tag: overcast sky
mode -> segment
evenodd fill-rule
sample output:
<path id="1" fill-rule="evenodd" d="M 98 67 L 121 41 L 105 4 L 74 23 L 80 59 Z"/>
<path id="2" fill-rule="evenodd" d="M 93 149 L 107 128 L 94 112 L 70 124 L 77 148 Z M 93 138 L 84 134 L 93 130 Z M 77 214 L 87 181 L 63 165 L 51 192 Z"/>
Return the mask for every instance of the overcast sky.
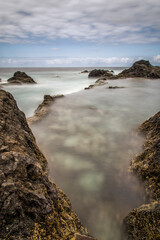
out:
<path id="1" fill-rule="evenodd" d="M 63 66 L 127 66 L 137 59 L 149 59 L 153 64 L 160 65 L 160 0 L 145 0 L 141 1 L 137 0 L 83 0 L 85 1 L 76 0 L 0 0 L 0 67 L 7 66 L 11 67 L 18 66 L 42 66 L 46 67 Z"/>

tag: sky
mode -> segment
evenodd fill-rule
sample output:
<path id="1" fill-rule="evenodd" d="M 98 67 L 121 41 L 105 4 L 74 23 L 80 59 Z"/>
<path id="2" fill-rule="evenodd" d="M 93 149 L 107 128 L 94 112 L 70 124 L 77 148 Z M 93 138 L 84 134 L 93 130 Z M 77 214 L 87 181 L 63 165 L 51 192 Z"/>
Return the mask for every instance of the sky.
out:
<path id="1" fill-rule="evenodd" d="M 84 66 L 89 67 L 100 66 L 104 67 L 111 66 L 130 66 L 134 61 L 142 59 L 148 59 L 154 65 L 160 65 L 160 0 L 145 0 L 141 1 L 137 0 L 66 0 L 0 0 L 0 67 L 71 67 Z"/>

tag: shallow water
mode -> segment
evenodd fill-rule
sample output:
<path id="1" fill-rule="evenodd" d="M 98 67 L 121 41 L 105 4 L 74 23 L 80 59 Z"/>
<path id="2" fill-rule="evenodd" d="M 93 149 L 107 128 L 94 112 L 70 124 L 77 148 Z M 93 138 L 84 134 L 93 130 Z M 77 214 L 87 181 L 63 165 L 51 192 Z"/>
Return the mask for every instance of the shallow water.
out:
<path id="1" fill-rule="evenodd" d="M 37 107 L 43 100 L 45 94 L 53 95 L 62 94 L 68 94 L 79 91 L 92 84 L 95 82 L 95 79 L 88 78 L 88 73 L 81 73 L 85 68 L 0 68 L 0 77 L 3 83 L 6 83 L 8 78 L 12 77 L 14 73 L 19 70 L 25 72 L 35 80 L 38 84 L 33 85 L 11 86 L 7 86 L 3 87 L 8 91 L 11 92 L 17 101 L 19 108 L 24 111 L 27 117 L 33 115 L 34 111 Z M 123 68 L 109 68 L 114 70 L 116 74 L 120 72 Z M 88 68 L 89 70 L 92 68 Z"/>
<path id="2" fill-rule="evenodd" d="M 144 121 L 152 115 L 159 111 L 160 105 L 160 80 L 130 79 L 125 80 L 114 80 L 103 86 L 69 95 L 62 99 L 57 100 L 53 105 L 50 115 L 40 123 L 32 127 L 34 134 L 41 149 L 48 159 L 49 163 L 50 174 L 60 188 L 61 187 L 71 200 L 74 209 L 83 223 L 88 228 L 89 232 L 100 240 L 120 240 L 125 239 L 122 226 L 123 219 L 128 212 L 144 203 L 144 196 L 143 187 L 136 177 L 128 171 L 129 163 L 133 156 L 141 150 L 143 139 L 137 136 L 134 130 Z M 125 86 L 125 88 L 117 89 L 108 89 L 108 86 Z"/>

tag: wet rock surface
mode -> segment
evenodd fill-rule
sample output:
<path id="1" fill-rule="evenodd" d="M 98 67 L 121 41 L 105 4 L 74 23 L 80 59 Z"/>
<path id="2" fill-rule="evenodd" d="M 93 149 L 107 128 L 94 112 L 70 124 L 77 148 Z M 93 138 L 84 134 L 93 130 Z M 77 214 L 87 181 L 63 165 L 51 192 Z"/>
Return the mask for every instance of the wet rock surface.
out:
<path id="1" fill-rule="evenodd" d="M 56 99 L 64 97 L 64 95 L 58 95 L 52 96 L 48 95 L 44 95 L 44 99 L 43 101 L 38 107 L 35 111 L 35 112 L 34 116 L 30 117 L 27 119 L 28 123 L 32 124 L 37 122 L 43 119 L 50 111 L 50 107 L 51 105 Z"/>
<path id="2" fill-rule="evenodd" d="M 146 139 L 143 152 L 134 158 L 131 164 L 132 169 L 139 177 L 144 183 L 147 196 L 149 197 L 150 203 L 133 210 L 124 220 L 129 240 L 136 239 L 144 239 L 149 240 L 153 239 L 156 240 L 160 239 L 160 112 L 156 114 L 148 120 L 143 123 L 139 128 L 139 132 L 144 135 Z"/>
<path id="3" fill-rule="evenodd" d="M 0 89 L 0 173 L 0 239 L 24 239 L 63 239 L 65 240 L 73 238 L 75 233 L 83 234 L 87 233 L 78 218 L 71 208 L 71 204 L 68 198 L 53 182 L 49 180 L 47 173 L 47 162 L 44 156 L 40 151 L 37 145 L 34 137 L 28 125 L 24 114 L 19 110 L 15 101 L 11 94 Z"/>
<path id="4" fill-rule="evenodd" d="M 18 71 L 14 73 L 13 77 L 10 78 L 6 81 L 10 84 L 36 84 L 36 82 L 29 76 L 24 72 Z"/>

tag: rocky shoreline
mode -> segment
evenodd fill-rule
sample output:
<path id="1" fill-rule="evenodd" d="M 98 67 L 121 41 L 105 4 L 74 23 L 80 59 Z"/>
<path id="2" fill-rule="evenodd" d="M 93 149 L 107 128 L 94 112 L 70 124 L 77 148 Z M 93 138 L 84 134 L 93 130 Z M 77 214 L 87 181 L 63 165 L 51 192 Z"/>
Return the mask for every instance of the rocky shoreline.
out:
<path id="1" fill-rule="evenodd" d="M 83 226 L 71 207 L 71 203 L 65 194 L 48 178 L 47 161 L 44 156 L 40 151 L 37 145 L 34 137 L 27 123 L 24 113 L 19 110 L 15 101 L 11 94 L 3 90 L 0 90 L 0 128 L 1 132 L 0 139 L 0 217 L 0 226 L 1 230 L 0 235 L 0 239 L 20 239 L 18 240 L 25 239 L 53 239 L 57 240 L 82 239 L 94 239 L 89 237 L 87 231 Z"/>
<path id="2" fill-rule="evenodd" d="M 50 111 L 50 107 L 55 100 L 61 98 L 65 96 L 63 95 L 58 95 L 52 96 L 48 95 L 44 95 L 44 99 L 42 103 L 38 106 L 34 113 L 34 115 L 28 118 L 27 119 L 28 123 L 31 124 L 35 123 L 41 120 L 48 115 Z"/>
<path id="3" fill-rule="evenodd" d="M 142 153 L 141 153 L 133 159 L 131 164 L 131 168 L 135 174 L 137 174 L 140 180 L 144 182 L 146 193 L 148 197 L 150 202 L 147 204 L 143 205 L 138 208 L 133 210 L 124 220 L 125 225 L 128 238 L 128 240 L 142 239 L 151 240 L 156 240 L 160 239 L 160 180 L 160 121 L 160 112 L 156 114 L 148 120 L 143 123 L 139 128 L 139 133 L 146 137 L 146 140 L 144 144 L 144 148 Z"/>

